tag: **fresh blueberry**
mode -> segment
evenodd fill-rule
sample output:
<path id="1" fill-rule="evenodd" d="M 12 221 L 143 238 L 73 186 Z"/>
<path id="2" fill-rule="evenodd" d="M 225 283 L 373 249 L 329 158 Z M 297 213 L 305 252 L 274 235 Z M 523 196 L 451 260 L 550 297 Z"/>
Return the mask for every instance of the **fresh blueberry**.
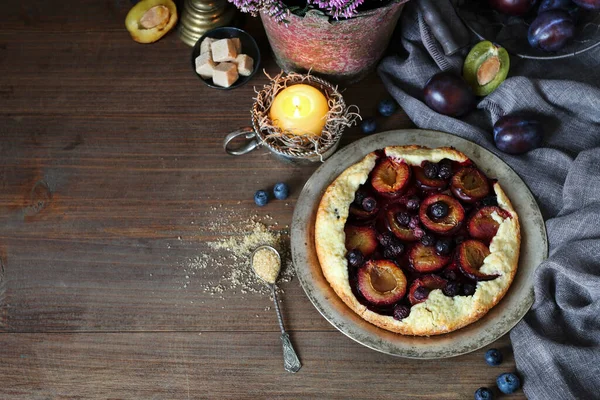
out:
<path id="1" fill-rule="evenodd" d="M 397 104 L 394 100 L 390 99 L 385 99 L 380 102 L 378 106 L 378 110 L 381 115 L 387 117 L 391 116 L 397 109 Z"/>
<path id="2" fill-rule="evenodd" d="M 411 215 L 406 212 L 400 212 L 395 215 L 396 220 L 400 226 L 408 226 L 411 220 Z"/>
<path id="3" fill-rule="evenodd" d="M 501 364 L 503 360 L 503 357 L 501 352 L 497 349 L 493 348 L 494 349 L 489 349 L 485 354 L 485 360 L 488 365 L 493 366 L 497 366 Z"/>
<path id="4" fill-rule="evenodd" d="M 364 134 L 371 134 L 375 132 L 377 128 L 377 124 L 375 118 L 370 117 L 372 118 L 367 118 L 362 121 L 361 125 L 361 129 Z"/>
<path id="5" fill-rule="evenodd" d="M 452 248 L 452 240 L 447 238 L 442 238 L 437 241 L 435 245 L 435 250 L 438 255 L 447 255 L 451 252 Z"/>
<path id="6" fill-rule="evenodd" d="M 354 250 L 349 251 L 347 255 L 348 263 L 351 267 L 357 268 L 361 266 L 364 262 L 364 257 L 361 251 L 357 249 L 352 249 Z"/>
<path id="7" fill-rule="evenodd" d="M 423 167 L 423 170 L 426 177 L 430 179 L 436 179 L 438 176 L 439 170 L 438 165 L 428 161 L 426 161 Z"/>
<path id="8" fill-rule="evenodd" d="M 255 204 L 261 207 L 266 205 L 269 201 L 269 197 L 267 192 L 263 190 L 260 190 L 256 191 L 254 197 Z"/>
<path id="9" fill-rule="evenodd" d="M 503 373 L 497 377 L 496 382 L 499 389 L 502 393 L 507 394 L 512 394 L 521 387 L 520 379 L 515 374 L 511 373 Z"/>
<path id="10" fill-rule="evenodd" d="M 438 201 L 430 206 L 429 211 L 429 212 L 434 219 L 439 219 L 443 218 L 447 216 L 449 212 L 449 208 L 447 204 L 441 201 Z"/>
<path id="11" fill-rule="evenodd" d="M 410 307 L 403 305 L 398 304 L 394 306 L 393 313 L 393 318 L 397 320 L 403 320 L 403 319 L 408 317 L 410 313 Z"/>
<path id="12" fill-rule="evenodd" d="M 461 287 L 460 288 L 460 283 L 456 282 L 448 282 L 444 288 L 442 290 L 443 294 L 449 297 L 453 297 L 458 295 L 460 291 Z"/>
<path id="13" fill-rule="evenodd" d="M 480 387 L 480 388 L 476 390 L 474 397 L 475 400 L 492 400 L 493 398 L 493 392 L 489 389 L 485 387 Z"/>
<path id="14" fill-rule="evenodd" d="M 285 200 L 289 195 L 289 189 L 288 185 L 282 182 L 275 184 L 273 191 L 274 197 L 279 200 Z"/>

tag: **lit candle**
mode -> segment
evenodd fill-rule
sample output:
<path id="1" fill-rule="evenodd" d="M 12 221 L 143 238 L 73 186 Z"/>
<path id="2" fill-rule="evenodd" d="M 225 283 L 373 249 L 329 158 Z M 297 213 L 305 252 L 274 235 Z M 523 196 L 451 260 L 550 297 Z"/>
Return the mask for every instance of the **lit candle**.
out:
<path id="1" fill-rule="evenodd" d="M 278 93 L 271 106 L 269 116 L 274 125 L 280 129 L 298 135 L 308 134 L 320 136 L 327 121 L 326 116 L 329 110 L 328 102 L 324 94 L 313 86 L 302 84 L 297 84 L 289 87 Z"/>

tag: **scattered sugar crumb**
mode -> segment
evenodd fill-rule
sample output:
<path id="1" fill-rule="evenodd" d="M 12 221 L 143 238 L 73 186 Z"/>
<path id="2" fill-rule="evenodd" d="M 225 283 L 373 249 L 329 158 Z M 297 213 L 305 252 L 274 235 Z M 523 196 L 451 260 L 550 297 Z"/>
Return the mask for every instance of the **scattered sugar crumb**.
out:
<path id="1" fill-rule="evenodd" d="M 284 229 L 275 228 L 276 223 L 272 222 L 273 218 L 269 215 L 259 218 L 256 214 L 248 217 L 237 211 L 227 209 L 221 205 L 210 207 L 209 211 L 211 224 L 202 227 L 203 233 L 209 233 L 217 239 L 203 242 L 204 250 L 200 249 L 198 254 L 184 262 L 183 271 L 185 278 L 182 288 L 200 288 L 204 293 L 224 299 L 225 295 L 237 295 L 258 294 L 270 296 L 270 289 L 258 279 L 252 269 L 250 257 L 253 251 L 261 245 L 269 245 L 277 249 L 281 257 L 281 271 L 277 280 L 278 284 L 290 282 L 293 278 L 294 274 L 289 247 L 289 237 L 288 228 Z M 213 277 L 215 271 L 221 271 L 216 281 L 209 281 L 209 276 Z M 279 287 L 277 292 L 284 293 Z M 269 226 L 264 223 L 269 220 Z"/>

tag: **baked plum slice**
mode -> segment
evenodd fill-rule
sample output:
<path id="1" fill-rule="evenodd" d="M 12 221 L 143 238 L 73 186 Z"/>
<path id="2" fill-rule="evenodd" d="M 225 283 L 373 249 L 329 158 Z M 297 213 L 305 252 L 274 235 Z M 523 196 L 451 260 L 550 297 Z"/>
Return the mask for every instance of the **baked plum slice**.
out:
<path id="1" fill-rule="evenodd" d="M 386 306 L 391 305 L 399 301 L 405 296 L 407 288 L 407 280 L 402 270 L 394 263 L 388 260 L 371 260 L 358 270 L 357 276 L 358 282 L 358 288 L 363 297 L 370 303 L 376 306 Z"/>
<path id="2" fill-rule="evenodd" d="M 459 199 L 468 203 L 472 203 L 482 199 L 488 195 L 490 191 L 490 189 L 487 177 L 478 169 L 474 167 L 466 167 L 459 170 L 453 177 L 451 181 L 451 189 L 454 195 L 459 198 Z"/>
<path id="3" fill-rule="evenodd" d="M 385 214 L 385 221 L 387 226 L 392 233 L 398 238 L 405 241 L 417 241 L 418 239 L 413 230 L 410 226 L 410 213 L 409 216 L 409 223 L 405 225 L 400 224 L 398 216 L 401 214 L 408 214 L 403 207 L 396 206 L 388 209 Z"/>
<path id="4" fill-rule="evenodd" d="M 415 178 L 422 189 L 427 190 L 443 190 L 448 186 L 448 182 L 445 180 L 437 178 L 427 178 L 424 168 L 415 166 L 413 167 Z"/>
<path id="5" fill-rule="evenodd" d="M 446 280 L 436 275 L 426 275 L 421 277 L 414 280 L 410 287 L 408 296 L 409 302 L 413 305 L 423 302 L 428 298 L 429 293 L 433 290 L 438 289 L 442 289 L 446 286 L 447 282 Z"/>
<path id="6" fill-rule="evenodd" d="M 366 257 L 372 254 L 377 248 L 378 243 L 376 230 L 370 226 L 362 226 L 346 225 L 344 229 L 346 237 L 345 243 L 347 251 L 358 250 Z"/>
<path id="7" fill-rule="evenodd" d="M 409 186 L 410 180 L 412 174 L 410 166 L 405 163 L 397 162 L 390 158 L 386 158 L 375 167 L 371 176 L 371 185 L 376 191 L 385 196 L 395 196 L 401 193 Z"/>
<path id="8" fill-rule="evenodd" d="M 465 276 L 476 281 L 483 281 L 492 280 L 498 277 L 500 275 L 488 275 L 481 272 L 480 269 L 483 264 L 485 259 L 490 253 L 489 248 L 481 241 L 471 239 L 463 242 L 458 246 L 456 255 L 459 268 Z"/>
<path id="9" fill-rule="evenodd" d="M 481 208 L 474 213 L 469 220 L 467 226 L 470 236 L 476 239 L 489 242 L 497 233 L 499 227 L 499 223 L 491 217 L 495 212 L 500 218 L 505 219 L 510 217 L 509 213 L 499 207 L 493 206 L 488 206 Z"/>
<path id="10" fill-rule="evenodd" d="M 420 221 L 425 227 L 434 232 L 443 235 L 451 234 L 460 228 L 465 218 L 465 212 L 463 207 L 457 200 L 446 194 L 433 194 L 425 199 L 421 204 L 419 212 Z"/>
<path id="11" fill-rule="evenodd" d="M 450 257 L 442 255 L 436 254 L 434 246 L 426 246 L 421 243 L 416 243 L 409 252 L 409 260 L 413 268 L 417 271 L 423 273 L 432 273 L 440 270 L 450 261 Z"/>

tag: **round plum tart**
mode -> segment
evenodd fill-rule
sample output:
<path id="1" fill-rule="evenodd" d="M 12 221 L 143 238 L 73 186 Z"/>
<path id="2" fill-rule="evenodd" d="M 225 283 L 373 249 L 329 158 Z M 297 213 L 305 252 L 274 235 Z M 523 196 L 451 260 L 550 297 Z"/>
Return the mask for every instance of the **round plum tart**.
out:
<path id="1" fill-rule="evenodd" d="M 320 264 L 325 277 L 339 297 L 356 313 L 374 325 L 400 334 L 424 336 L 443 334 L 459 329 L 478 320 L 500 301 L 510 286 L 517 270 L 521 238 L 518 216 L 498 182 L 489 177 L 462 153 L 452 148 L 433 149 L 417 146 L 394 146 L 373 152 L 346 170 L 329 185 L 319 204 L 315 227 L 315 244 Z"/>

